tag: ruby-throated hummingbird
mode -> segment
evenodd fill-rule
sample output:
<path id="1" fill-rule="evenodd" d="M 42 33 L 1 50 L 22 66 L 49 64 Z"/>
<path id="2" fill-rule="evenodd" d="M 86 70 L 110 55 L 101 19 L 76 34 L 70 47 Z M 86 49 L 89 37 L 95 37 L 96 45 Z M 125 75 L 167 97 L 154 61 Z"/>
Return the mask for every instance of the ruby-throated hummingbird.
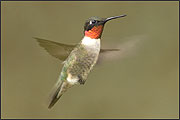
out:
<path id="1" fill-rule="evenodd" d="M 104 26 L 107 21 L 118 18 L 124 17 L 127 15 L 119 15 L 121 16 L 117 16 L 106 18 L 92 17 L 87 20 L 86 21 L 84 27 L 84 36 L 80 43 L 76 45 L 68 45 L 60 43 L 53 42 L 51 41 L 38 38 L 34 38 L 39 42 L 40 46 L 44 47 L 51 55 L 63 61 L 64 65 L 61 72 L 58 80 L 54 87 L 54 88 L 50 97 L 49 105 L 48 108 L 51 108 L 67 90 L 68 89 L 75 85 L 80 84 L 84 84 L 86 80 L 88 75 L 97 61 L 100 55 L 108 51 L 116 51 L 120 49 L 101 49 L 100 46 L 100 41 Z"/>

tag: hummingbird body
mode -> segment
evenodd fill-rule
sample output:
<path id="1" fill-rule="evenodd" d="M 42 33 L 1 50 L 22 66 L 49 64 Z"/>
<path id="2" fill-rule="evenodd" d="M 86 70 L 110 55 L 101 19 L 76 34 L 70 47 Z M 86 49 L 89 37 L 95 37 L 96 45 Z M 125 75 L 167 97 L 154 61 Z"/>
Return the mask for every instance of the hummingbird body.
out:
<path id="1" fill-rule="evenodd" d="M 80 84 L 84 84 L 89 74 L 93 67 L 96 63 L 98 59 L 99 55 L 100 52 L 113 51 L 116 49 L 112 49 L 106 50 L 100 49 L 100 40 L 103 30 L 105 23 L 110 20 L 126 16 L 127 15 L 120 15 L 122 16 L 118 16 L 106 18 L 92 17 L 87 20 L 86 21 L 84 27 L 84 36 L 80 43 L 75 46 L 67 45 L 62 44 L 48 41 L 43 41 L 40 39 L 36 38 L 42 47 L 43 46 L 49 52 L 54 56 L 58 58 L 63 59 L 65 58 L 65 55 L 60 55 L 64 57 L 60 57 L 59 53 L 57 56 L 56 54 L 51 52 L 52 51 L 60 46 L 64 48 L 65 50 L 65 46 L 69 48 L 71 50 L 66 50 L 66 52 L 72 51 L 70 53 L 63 63 L 64 63 L 64 65 L 61 72 L 58 80 L 54 87 L 54 89 L 50 97 L 50 102 L 48 108 L 51 108 L 67 90 L 68 89 L 75 85 Z M 50 42 L 51 46 L 49 44 Z M 54 48 L 51 47 L 54 46 Z"/>
<path id="2" fill-rule="evenodd" d="M 55 101 L 57 101 L 66 90 L 74 85 L 79 84 L 84 84 L 86 80 L 88 75 L 97 61 L 99 55 L 100 49 L 100 39 L 94 39 L 85 36 L 82 40 L 72 51 L 64 63 L 64 65 L 58 81 L 56 85 L 60 87 L 57 91 L 57 92 L 53 98 L 53 100 L 49 106 L 49 108 L 54 105 Z"/>
<path id="3" fill-rule="evenodd" d="M 100 50 L 100 39 L 92 39 L 88 37 L 84 37 L 81 43 L 77 45 L 77 46 L 71 53 L 67 59 L 66 63 L 65 63 L 64 67 L 67 68 L 67 73 L 70 75 L 67 77 L 67 81 L 73 84 L 76 84 L 78 82 L 81 84 L 84 84 L 87 77 L 89 73 L 95 64 L 98 58 L 98 57 Z M 75 82 L 77 78 L 78 81 L 76 82 Z M 74 82 L 73 80 L 74 78 Z M 92 42 L 89 42 L 90 41 Z"/>
<path id="4" fill-rule="evenodd" d="M 79 82 L 80 84 L 84 84 L 85 80 L 86 80 L 87 76 L 96 62 L 97 61 L 100 49 L 100 39 L 95 40 L 97 39 L 92 40 L 93 42 L 89 44 L 85 43 L 84 41 L 88 41 L 85 39 L 90 39 L 92 38 L 84 37 L 81 43 L 76 46 L 67 59 L 64 64 L 64 66 L 61 73 L 62 73 L 60 77 L 62 76 L 66 76 L 61 78 L 63 78 L 62 80 L 67 82 L 72 85 L 77 84 Z"/>

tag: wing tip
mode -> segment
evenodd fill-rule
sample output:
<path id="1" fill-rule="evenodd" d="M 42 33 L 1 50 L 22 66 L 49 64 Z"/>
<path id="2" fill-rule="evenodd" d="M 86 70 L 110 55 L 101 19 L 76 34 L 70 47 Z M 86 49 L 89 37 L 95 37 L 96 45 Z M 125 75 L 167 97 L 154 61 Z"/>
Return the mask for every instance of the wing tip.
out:
<path id="1" fill-rule="evenodd" d="M 34 39 L 38 41 L 36 42 L 42 43 L 40 42 L 46 41 L 48 41 L 37 37 L 32 37 Z"/>
<path id="2" fill-rule="evenodd" d="M 36 37 L 32 37 L 33 39 L 40 40 L 40 38 Z"/>

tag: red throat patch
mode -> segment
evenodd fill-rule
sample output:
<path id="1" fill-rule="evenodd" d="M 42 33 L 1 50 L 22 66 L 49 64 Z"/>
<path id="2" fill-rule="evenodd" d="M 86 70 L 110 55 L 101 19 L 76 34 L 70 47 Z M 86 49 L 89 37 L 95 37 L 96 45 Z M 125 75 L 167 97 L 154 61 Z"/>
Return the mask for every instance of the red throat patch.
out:
<path id="1" fill-rule="evenodd" d="M 103 29 L 103 25 L 98 25 L 100 26 L 94 26 L 91 30 L 87 31 L 85 31 L 85 36 L 89 37 L 93 39 L 96 39 L 100 37 L 102 33 Z"/>

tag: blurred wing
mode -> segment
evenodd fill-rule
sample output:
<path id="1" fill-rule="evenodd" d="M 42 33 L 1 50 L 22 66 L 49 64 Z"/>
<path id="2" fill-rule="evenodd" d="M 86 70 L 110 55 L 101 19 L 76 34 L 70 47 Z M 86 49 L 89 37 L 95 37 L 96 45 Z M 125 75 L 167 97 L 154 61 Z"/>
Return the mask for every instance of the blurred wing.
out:
<path id="1" fill-rule="evenodd" d="M 132 54 L 132 53 L 135 54 L 136 50 L 137 52 L 138 44 L 143 42 L 141 41 L 146 39 L 144 38 L 147 36 L 141 35 L 137 36 L 135 36 L 122 39 L 122 41 L 127 41 L 121 44 L 117 44 L 115 45 L 117 46 L 112 49 L 100 49 L 100 52 L 99 57 L 97 63 L 97 64 L 101 63 L 105 61 L 113 60 L 117 60 L 123 58 L 127 56 L 131 56 L 129 54 L 133 55 Z M 45 49 L 49 54 L 57 58 L 62 61 L 65 61 L 66 59 L 69 55 L 76 45 L 69 45 L 55 42 L 48 40 L 43 39 L 34 37 L 39 43 L 39 45 Z"/>
<path id="2" fill-rule="evenodd" d="M 120 51 L 120 49 L 100 49 L 100 52 L 99 57 L 97 61 L 97 64 L 102 63 L 102 61 L 108 60 L 107 59 L 107 58 L 109 54 L 113 54 Z"/>
<path id="3" fill-rule="evenodd" d="M 99 57 L 97 61 L 97 64 L 99 64 L 103 62 L 103 61 L 107 61 L 114 58 L 116 57 L 113 57 L 113 53 L 114 55 L 117 54 L 117 55 L 120 54 L 120 49 L 100 49 L 100 52 Z"/>
<path id="4" fill-rule="evenodd" d="M 120 60 L 120 59 L 135 55 L 136 55 L 138 49 L 143 42 L 146 38 L 146 36 L 144 35 L 138 35 L 136 36 L 128 37 L 121 40 L 121 41 L 125 41 L 124 42 L 120 44 L 121 43 L 116 44 L 114 48 L 115 49 L 101 49 L 100 52 L 99 57 L 97 63 L 98 64 L 104 63 L 106 61 L 113 61 Z"/>
<path id="5" fill-rule="evenodd" d="M 55 57 L 62 61 L 65 61 L 68 56 L 71 52 L 75 46 L 76 45 L 69 45 L 55 42 L 48 40 L 43 39 L 34 37 L 38 42 L 40 46 L 44 48 L 48 53 L 54 57 Z"/>
<path id="6" fill-rule="evenodd" d="M 121 49 L 100 49 L 100 55 L 101 53 L 110 52 L 119 51 Z"/>
<path id="7" fill-rule="evenodd" d="M 35 37 L 34 37 L 38 42 L 40 46 L 44 48 L 48 53 L 54 57 L 55 57 L 62 61 L 66 60 L 66 59 L 69 55 L 75 46 L 76 45 L 69 45 L 55 42 L 48 40 L 43 39 Z M 102 49 L 101 48 L 100 53 L 104 53 L 102 54 L 109 52 L 119 51 L 119 49 Z"/>

